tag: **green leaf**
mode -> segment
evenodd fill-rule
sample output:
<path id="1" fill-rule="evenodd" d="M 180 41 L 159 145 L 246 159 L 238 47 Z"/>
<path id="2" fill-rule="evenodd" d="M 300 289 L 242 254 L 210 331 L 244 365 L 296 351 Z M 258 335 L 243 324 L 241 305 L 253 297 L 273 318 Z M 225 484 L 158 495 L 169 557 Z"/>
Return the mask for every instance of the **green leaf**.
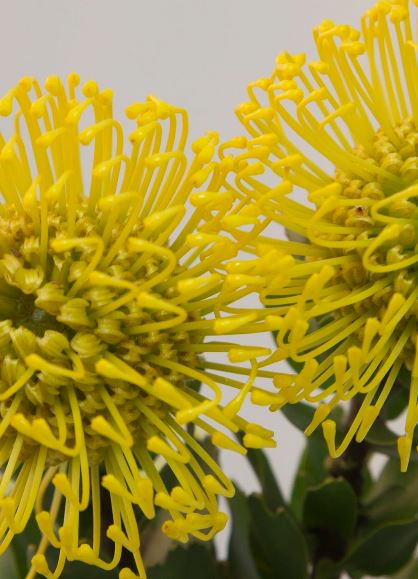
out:
<path id="1" fill-rule="evenodd" d="M 403 368 L 399 374 L 395 383 L 395 385 L 382 409 L 382 417 L 386 420 L 391 420 L 395 419 L 404 411 L 407 406 L 409 398 L 409 385 L 411 381 L 411 375 L 409 371 Z"/>
<path id="2" fill-rule="evenodd" d="M 399 455 L 397 449 L 397 444 L 389 445 L 373 445 L 372 450 L 377 453 L 380 453 L 388 457 L 393 459 L 397 459 L 399 466 Z M 410 457 L 409 464 L 418 464 L 418 453 L 413 452 Z M 418 440 L 417 440 L 414 435 L 414 444 L 417 444 Z"/>
<path id="3" fill-rule="evenodd" d="M 389 461 L 368 494 L 364 499 L 364 505 L 362 511 L 363 522 L 359 535 L 353 544 L 345 560 L 347 564 L 368 574 L 373 575 L 392 574 L 405 565 L 412 556 L 418 540 L 418 494 L 416 490 L 418 481 L 418 465 L 410 464 L 407 473 L 401 473 L 398 460 L 394 459 Z"/>
<path id="4" fill-rule="evenodd" d="M 399 435 L 394 432 L 387 427 L 383 419 L 379 416 L 366 436 L 364 441 L 373 446 L 373 450 L 388 454 L 388 453 L 385 447 L 391 447 L 391 455 L 397 456 L 397 442 Z M 418 445 L 418 433 L 415 433 L 414 437 L 413 446 Z M 416 453 L 411 454 L 411 462 L 416 462 L 417 458 Z"/>
<path id="5" fill-rule="evenodd" d="M 285 505 L 285 501 L 277 480 L 274 474 L 269 461 L 266 455 L 262 450 L 254 449 L 248 449 L 247 457 L 259 481 L 263 496 L 269 509 L 275 511 L 277 508 Z"/>
<path id="6" fill-rule="evenodd" d="M 79 577 L 83 579 L 104 579 L 105 576 L 108 579 L 118 579 L 119 575 L 119 570 L 104 571 L 97 567 L 79 562 L 69 562 L 67 561 L 64 568 L 62 575 L 59 577 L 62 579 L 74 579 L 75 577 Z"/>
<path id="7" fill-rule="evenodd" d="M 323 558 L 316 564 L 315 569 L 315 579 L 340 579 L 341 570 L 340 566 L 330 559 L 326 558 Z"/>
<path id="8" fill-rule="evenodd" d="M 364 579 L 365 576 L 363 572 L 354 569 L 350 569 L 349 578 L 352 579 Z"/>
<path id="9" fill-rule="evenodd" d="M 281 409 L 281 411 L 284 415 L 294 426 L 300 430 L 305 431 L 305 430 L 312 420 L 317 406 L 312 406 L 300 401 L 294 404 L 285 404 Z M 337 432 L 341 434 L 344 432 L 341 424 L 341 421 L 343 414 L 341 407 L 337 407 L 330 413 L 329 418 L 335 420 L 337 428 Z"/>
<path id="10" fill-rule="evenodd" d="M 385 424 L 382 419 L 378 417 L 369 431 L 365 438 L 366 442 L 374 446 L 395 446 L 397 443 L 398 435 L 390 430 Z"/>
<path id="11" fill-rule="evenodd" d="M 417 560 L 414 560 L 410 561 L 406 567 L 405 567 L 398 573 L 392 578 L 395 579 L 418 579 L 418 562 Z"/>
<path id="12" fill-rule="evenodd" d="M 185 547 L 180 546 L 170 552 L 164 564 L 159 565 L 152 567 L 148 570 L 148 579 L 182 579 L 199 577 L 199 579 L 219 579 L 219 575 L 214 555 L 205 545 L 198 543 L 193 543 Z"/>
<path id="13" fill-rule="evenodd" d="M 302 518 L 302 511 L 306 493 L 308 488 L 318 485 L 326 476 L 325 462 L 328 454 L 326 444 L 322 437 L 317 433 L 315 433 L 306 440 L 306 445 L 299 463 L 293 484 L 291 495 L 291 509 L 299 520 Z"/>
<path id="14" fill-rule="evenodd" d="M 299 374 L 302 369 L 303 369 L 304 365 L 304 363 L 302 362 L 297 362 L 295 361 L 291 358 L 287 358 L 286 361 L 293 370 L 294 370 L 295 374 Z M 277 333 L 278 332 L 273 332 L 274 339 L 276 337 Z"/>
<path id="15" fill-rule="evenodd" d="M 379 528 L 366 537 L 362 537 L 352 548 L 345 561 L 348 566 L 352 566 L 371 576 L 390 575 L 402 568 L 412 556 L 418 541 L 418 522 L 415 521 L 407 523 L 395 523 L 386 525 Z"/>
<path id="16" fill-rule="evenodd" d="M 195 392 L 200 392 L 201 386 L 201 382 L 198 380 L 189 378 L 185 380 L 185 386 L 191 390 Z"/>
<path id="17" fill-rule="evenodd" d="M 397 522 L 413 522 L 418 516 L 418 495 L 417 491 L 418 479 L 418 465 L 414 463 L 410 464 L 406 473 L 400 473 L 399 460 L 389 460 L 379 478 L 373 486 L 369 494 L 365 499 L 364 512 L 369 527 L 374 528 L 386 523 Z"/>
<path id="18" fill-rule="evenodd" d="M 303 511 L 303 519 L 307 528 L 312 531 L 319 532 L 323 535 L 330 537 L 330 540 L 344 542 L 350 539 L 354 531 L 357 518 L 357 498 L 351 486 L 346 480 L 341 478 L 328 480 L 315 488 L 308 490 L 304 504 Z"/>
<path id="19" fill-rule="evenodd" d="M 306 579 L 308 562 L 307 547 L 303 535 L 293 519 L 285 509 L 280 508 L 274 513 L 269 510 L 259 495 L 250 495 L 249 504 L 251 516 L 251 543 L 261 575 L 266 579 Z"/>
<path id="20" fill-rule="evenodd" d="M 233 576 L 243 579 L 260 579 L 251 550 L 249 532 L 250 534 L 250 514 L 248 502 L 246 497 L 235 484 L 236 490 L 235 496 L 228 502 L 231 512 L 232 522 L 229 546 L 228 562 Z"/>
<path id="21" fill-rule="evenodd" d="M 284 415 L 294 426 L 300 430 L 304 431 L 312 420 L 314 414 L 315 408 L 306 404 L 302 402 L 298 402 L 297 404 L 287 404 L 282 407 L 281 411 Z"/>

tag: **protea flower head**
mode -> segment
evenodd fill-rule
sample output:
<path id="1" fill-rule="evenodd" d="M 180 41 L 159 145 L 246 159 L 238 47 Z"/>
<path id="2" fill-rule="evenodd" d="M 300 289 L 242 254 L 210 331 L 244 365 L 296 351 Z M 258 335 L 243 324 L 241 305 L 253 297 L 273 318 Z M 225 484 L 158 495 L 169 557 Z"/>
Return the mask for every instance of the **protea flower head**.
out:
<path id="1" fill-rule="evenodd" d="M 397 440 L 402 470 L 407 468 L 418 418 L 418 357 L 417 353 L 418 249 L 418 78 L 415 0 L 380 1 L 363 16 L 361 31 L 327 20 L 313 31 L 320 59 L 307 63 L 305 54 L 279 54 L 273 74 L 249 84 L 249 100 L 236 110 L 251 137 L 234 139 L 228 144 L 236 150 L 236 186 L 259 210 L 259 223 L 267 230 L 257 238 L 266 246 L 275 249 L 287 263 L 280 273 L 265 269 L 267 284 L 260 296 L 272 314 L 281 318 L 276 351 L 263 365 L 289 359 L 301 367 L 297 375 L 279 372 L 274 379 L 275 391 L 263 394 L 254 390 L 252 402 L 269 405 L 273 409 L 305 400 L 317 407 L 308 434 L 321 424 L 332 457 L 341 456 L 352 440 L 363 441 L 393 391 L 400 387 L 397 379 L 402 368 L 411 374 L 404 435 Z M 351 401 L 354 418 L 342 440 L 336 441 L 336 423 L 328 416 L 337 403 Z"/>
<path id="2" fill-rule="evenodd" d="M 0 317 L 0 450 L 2 474 L 0 485 L 0 553 L 5 551 L 16 533 L 23 531 L 34 510 L 42 536 L 28 576 L 59 577 L 67 560 L 78 560 L 108 570 L 118 565 L 123 548 L 131 552 L 137 569 L 121 569 L 120 578 L 146 577 L 141 557 L 137 512 L 152 519 L 156 505 L 170 513 L 162 528 L 169 537 L 185 542 L 190 535 L 206 541 L 225 526 L 227 516 L 218 510 L 217 495 L 232 496 L 234 487 L 194 432 L 207 433 L 215 446 L 245 453 L 245 447 L 275 446 L 271 432 L 237 416 L 247 394 L 254 386 L 259 358 L 270 354 L 267 349 L 220 340 L 219 335 L 255 333 L 272 330 L 278 320 L 261 309 L 233 305 L 263 283 L 256 273 L 247 277 L 233 271 L 245 238 L 233 234 L 236 219 L 229 219 L 231 235 L 215 234 L 212 222 L 221 221 L 236 198 L 222 186 L 232 160 L 213 161 L 218 136 L 211 132 L 194 143 L 192 163 L 186 161 L 187 113 L 151 97 L 127 108 L 127 116 L 136 122 L 126 151 L 121 124 L 112 117 L 112 91 L 100 91 L 95 81 L 87 82 L 77 97 L 78 76 L 71 74 L 66 87 L 56 76 L 47 79 L 44 93 L 35 79 L 25 78 L 0 101 L 0 115 L 14 117 L 12 136 L 0 142 Z M 235 388 L 235 394 L 222 406 L 220 384 Z M 176 482 L 169 489 L 160 473 L 163 462 Z M 90 519 L 91 537 L 80 534 L 80 516 Z M 81 159 L 81 146 L 90 146 L 91 171 Z M 205 352 L 218 352 L 227 357 L 223 363 L 204 359 Z M 46 552 L 49 547 L 60 550 L 52 570 Z M 110 503 L 111 521 L 103 517 L 103 499 Z M 243 431 L 243 446 L 226 433 Z M 112 553 L 103 553 L 103 537 L 113 546 Z"/>

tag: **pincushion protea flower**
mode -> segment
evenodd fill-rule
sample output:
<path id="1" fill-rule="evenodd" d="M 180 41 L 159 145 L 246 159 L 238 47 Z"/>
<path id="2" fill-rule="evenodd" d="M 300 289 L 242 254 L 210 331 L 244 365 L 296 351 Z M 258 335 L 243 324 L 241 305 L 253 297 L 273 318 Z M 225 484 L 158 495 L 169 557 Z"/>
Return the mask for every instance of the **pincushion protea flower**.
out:
<path id="1" fill-rule="evenodd" d="M 281 273 L 265 272 L 269 284 L 260 295 L 272 314 L 282 317 L 277 350 L 263 365 L 289 358 L 302 366 L 297 376 L 280 373 L 274 380 L 277 391 L 270 393 L 253 392 L 253 402 L 276 408 L 303 400 L 317 405 L 314 417 L 306 431 L 308 435 L 321 423 L 332 458 L 342 454 L 353 439 L 363 440 L 394 388 L 402 366 L 412 372 L 404 435 L 397 441 L 402 470 L 407 470 L 418 415 L 417 286 L 418 150 L 418 41 L 413 32 L 418 2 L 395 0 L 379 2 L 362 17 L 362 32 L 326 21 L 313 32 L 320 59 L 305 65 L 305 55 L 279 54 L 273 75 L 249 84 L 249 101 L 238 108 L 238 115 L 252 137 L 248 142 L 240 137 L 229 142 L 230 146 L 245 150 L 236 156 L 237 184 L 265 216 L 259 220 L 269 231 L 258 239 L 289 258 Z M 343 439 L 336 443 L 336 424 L 328 415 L 339 402 L 353 400 L 354 419 Z M 277 224 L 288 230 L 288 240 L 283 239 Z"/>
<path id="2" fill-rule="evenodd" d="M 262 283 L 256 273 L 251 277 L 234 273 L 241 242 L 235 237 L 212 234 L 211 220 L 220 220 L 235 200 L 231 192 L 220 190 L 232 160 L 212 161 L 218 136 L 213 132 L 193 143 L 194 158 L 188 166 L 184 150 L 187 133 L 187 114 L 152 97 L 127 109 L 128 117 L 138 122 L 130 137 L 131 150 L 124 153 L 122 126 L 112 117 L 112 93 L 89 81 L 83 86 L 81 100 L 76 95 L 77 75 L 69 75 L 67 89 L 57 77 L 47 78 L 44 94 L 36 80 L 25 78 L 0 101 L 0 114 L 7 117 L 17 106 L 12 137 L 1 141 L 0 182 L 3 200 L 0 206 L 0 414 L 0 451 L 2 471 L 0 486 L 0 553 L 5 551 L 16 533 L 23 531 L 34 509 L 42 537 L 28 576 L 59 577 L 67 560 L 78 560 L 108 570 L 118 565 L 123 548 L 132 552 L 140 578 L 144 576 L 136 509 L 151 519 L 157 505 L 171 514 L 162 529 L 171 538 L 185 542 L 190 534 L 205 541 L 225 526 L 226 515 L 218 511 L 217 495 L 233 495 L 231 482 L 189 429 L 191 423 L 210 436 L 214 445 L 244 453 L 246 449 L 224 432 L 243 430 L 245 447 L 275 446 L 271 432 L 237 416 L 247 394 L 254 386 L 258 358 L 270 354 L 266 349 L 205 339 L 222 334 L 270 331 L 278 320 L 260 311 L 231 307 Z M 92 145 L 92 169 L 83 185 L 80 145 Z M 220 382 L 239 389 L 226 406 L 221 406 Z M 173 488 L 167 488 L 160 474 L 161 461 L 167 464 L 177 482 Z M 111 524 L 103 529 L 102 502 L 105 495 L 111 504 Z M 204 352 L 223 352 L 232 364 L 204 360 Z M 59 550 L 56 566 L 51 570 L 45 552 L 49 545 Z M 80 514 L 90 519 L 91 538 L 80 534 Z M 108 558 L 102 548 L 104 535 L 114 547 Z M 138 576 L 126 567 L 119 572 L 122 579 Z M 198 381 L 207 387 L 208 397 L 194 387 Z M 236 373 L 236 379 L 225 377 L 226 371 Z M 228 260 L 231 273 L 222 266 Z M 233 232 L 234 218 L 228 220 Z"/>

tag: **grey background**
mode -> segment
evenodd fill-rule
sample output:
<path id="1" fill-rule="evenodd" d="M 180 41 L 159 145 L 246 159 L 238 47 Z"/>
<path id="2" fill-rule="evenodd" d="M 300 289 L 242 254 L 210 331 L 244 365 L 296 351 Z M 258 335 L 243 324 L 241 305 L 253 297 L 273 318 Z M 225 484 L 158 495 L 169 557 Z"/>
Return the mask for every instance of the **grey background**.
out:
<path id="1" fill-rule="evenodd" d="M 361 13 L 370 6 L 371 0 L 231 0 L 66 0 L 14 0 L 9 2 L 1 1 L 0 68 L 0 92 L 4 93 L 24 75 L 37 76 L 41 82 L 50 74 L 66 76 L 68 72 L 77 71 L 83 80 L 96 79 L 102 87 L 114 88 L 116 115 L 121 116 L 125 106 L 152 93 L 169 102 L 186 108 L 189 112 L 192 139 L 213 128 L 225 139 L 243 132 L 233 113 L 234 107 L 245 99 L 247 83 L 271 72 L 276 54 L 281 51 L 306 52 L 311 59 L 317 59 L 310 29 L 326 18 L 359 26 Z M 258 409 L 250 418 L 278 431 L 278 448 L 268 452 L 284 489 L 288 493 L 302 443 L 302 437 L 280 416 Z M 223 460 L 226 472 L 234 476 L 246 490 L 256 489 L 256 483 L 243 460 L 229 453 Z M 226 530 L 217 541 L 224 552 L 227 535 Z"/>

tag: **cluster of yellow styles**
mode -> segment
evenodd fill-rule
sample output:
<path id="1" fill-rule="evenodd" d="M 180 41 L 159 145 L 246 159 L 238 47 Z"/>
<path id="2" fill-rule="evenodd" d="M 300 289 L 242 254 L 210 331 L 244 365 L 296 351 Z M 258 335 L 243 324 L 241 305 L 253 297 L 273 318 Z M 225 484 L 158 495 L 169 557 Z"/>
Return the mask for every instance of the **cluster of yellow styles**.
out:
<path id="1" fill-rule="evenodd" d="M 10 138 L 0 137 L 0 469 L 0 553 L 4 553 L 15 535 L 24 530 L 33 512 L 42 535 L 28 577 L 59 578 L 67 561 L 77 560 L 108 570 L 118 566 L 123 549 L 130 551 L 138 571 L 122 568 L 119 579 L 146 578 L 140 551 L 138 513 L 153 519 L 156 507 L 167 511 L 162 531 L 173 540 L 210 539 L 226 525 L 227 517 L 218 510 L 218 496 L 233 496 L 233 486 L 202 442 L 207 435 L 214 446 L 245 454 L 247 448 L 275 447 L 272 432 L 239 416 L 245 400 L 275 409 L 304 400 L 317 407 L 307 435 L 321 424 L 332 458 L 341 455 L 353 439 L 362 441 L 381 411 L 403 366 L 412 373 L 404 436 L 397 443 L 403 471 L 407 468 L 418 418 L 417 306 L 418 302 L 418 44 L 413 35 L 411 17 L 418 0 L 380 1 L 362 17 L 362 32 L 326 21 L 314 31 L 320 59 L 305 65 L 305 55 L 279 54 L 273 75 L 249 84 L 249 101 L 236 110 L 249 135 L 220 144 L 214 131 L 193 142 L 188 156 L 186 112 L 153 98 L 127 107 L 127 117 L 135 123 L 125 146 L 121 124 L 112 117 L 112 92 L 91 81 L 78 88 L 79 78 L 72 73 L 65 84 L 56 77 L 47 78 L 44 92 L 34 78 L 24 78 L 0 100 L 0 115 L 14 119 Z M 355 399 L 358 411 L 342 441 L 336 442 L 336 423 L 327 416 L 338 403 Z M 288 358 L 301 365 L 300 373 L 283 373 L 280 362 Z M 168 468 L 177 483 L 168 490 L 160 472 Z M 80 517 L 89 518 L 90 538 L 80 534 Z M 45 552 L 51 546 L 59 551 L 51 570 Z M 109 502 L 110 522 L 102 512 L 104 501 Z M 263 346 L 274 331 L 271 349 Z M 103 536 L 113 549 L 103 550 Z"/>

